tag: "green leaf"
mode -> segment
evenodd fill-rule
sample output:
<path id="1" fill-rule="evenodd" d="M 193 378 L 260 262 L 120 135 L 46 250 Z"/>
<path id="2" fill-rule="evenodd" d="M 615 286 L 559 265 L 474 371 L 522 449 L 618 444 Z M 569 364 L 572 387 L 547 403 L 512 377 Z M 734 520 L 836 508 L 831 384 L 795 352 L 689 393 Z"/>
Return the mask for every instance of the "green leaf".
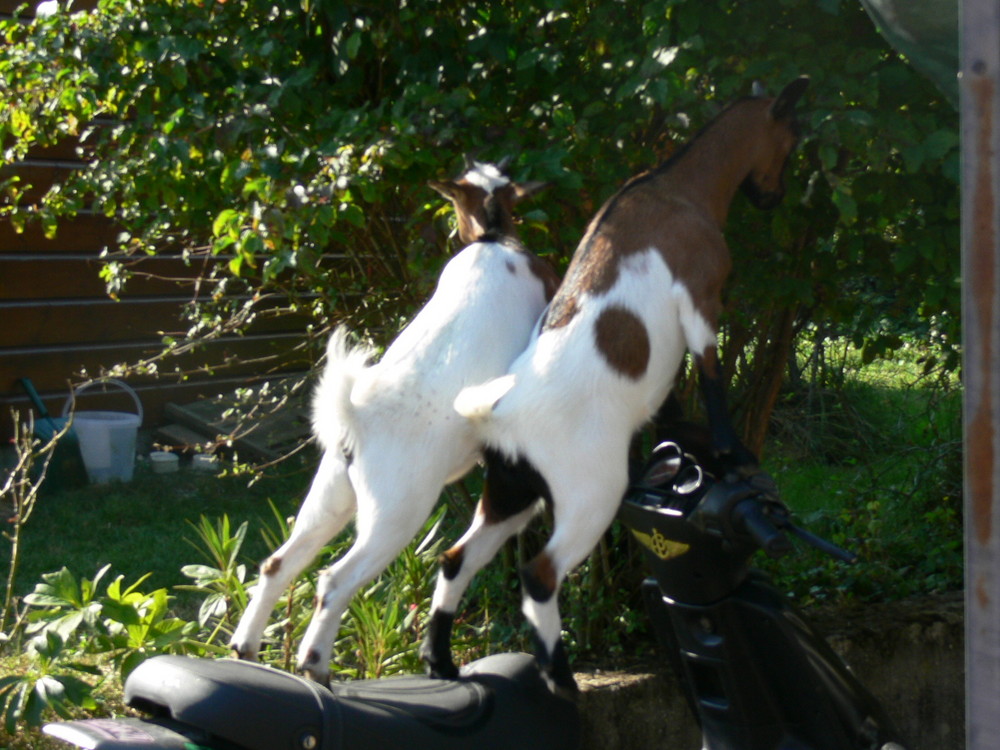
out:
<path id="1" fill-rule="evenodd" d="M 134 606 L 118 601 L 107 601 L 103 607 L 103 616 L 108 620 L 126 626 L 134 626 L 142 623 L 144 619 L 140 612 Z"/>
<path id="2" fill-rule="evenodd" d="M 230 231 L 239 214 L 235 209 L 225 209 L 217 215 L 212 225 L 212 233 L 217 237 L 221 236 L 224 232 Z"/>
<path id="3" fill-rule="evenodd" d="M 181 569 L 182 574 L 190 578 L 198 580 L 212 580 L 217 579 L 223 576 L 223 571 L 217 568 L 200 564 L 184 565 Z"/>
<path id="4" fill-rule="evenodd" d="M 360 32 L 354 32 L 348 37 L 346 45 L 346 51 L 348 59 L 353 60 L 356 58 L 360 49 L 363 38 Z"/>
<path id="5" fill-rule="evenodd" d="M 832 197 L 834 203 L 839 211 L 841 222 L 846 225 L 851 225 L 857 220 L 858 212 L 858 208 L 856 202 L 848 190 L 839 185 L 834 191 Z"/>
<path id="6" fill-rule="evenodd" d="M 952 151 L 957 149 L 959 144 L 958 131 L 941 129 L 928 136 L 923 145 L 923 149 L 924 153 L 928 159 L 939 160 Z"/>

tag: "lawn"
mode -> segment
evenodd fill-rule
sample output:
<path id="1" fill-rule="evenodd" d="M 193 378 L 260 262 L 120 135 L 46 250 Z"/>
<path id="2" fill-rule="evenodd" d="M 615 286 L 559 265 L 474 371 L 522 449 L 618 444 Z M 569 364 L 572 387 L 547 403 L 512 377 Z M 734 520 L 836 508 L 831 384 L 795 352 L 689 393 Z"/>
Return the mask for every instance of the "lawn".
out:
<path id="1" fill-rule="evenodd" d="M 91 574 L 104 565 L 111 564 L 113 571 L 130 581 L 150 572 L 149 587 L 168 587 L 188 582 L 180 572 L 181 566 L 200 561 L 196 532 L 188 525 L 203 516 L 214 518 L 227 514 L 236 522 L 248 521 L 250 528 L 244 550 L 250 559 L 259 561 L 267 551 L 259 529 L 275 523 L 269 500 L 285 515 L 294 515 L 310 478 L 305 469 L 268 478 L 248 487 L 247 477 L 218 477 L 185 469 L 175 474 L 154 474 L 145 462 L 139 462 L 132 482 L 90 486 L 41 498 L 34 517 L 24 528 L 25 556 L 22 560 L 17 591 L 26 594 L 42 574 L 65 566 L 81 574 Z M 0 560 L 0 572 L 6 573 L 7 560 Z"/>

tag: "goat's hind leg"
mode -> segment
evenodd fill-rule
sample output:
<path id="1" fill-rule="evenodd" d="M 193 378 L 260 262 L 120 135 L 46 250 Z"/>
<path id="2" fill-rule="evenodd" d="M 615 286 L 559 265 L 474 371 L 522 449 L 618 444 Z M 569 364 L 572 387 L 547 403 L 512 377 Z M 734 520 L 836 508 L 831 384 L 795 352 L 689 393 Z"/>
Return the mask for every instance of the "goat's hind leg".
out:
<path id="1" fill-rule="evenodd" d="M 627 485 L 625 450 L 618 452 L 608 451 L 614 456 L 621 455 L 620 465 L 612 465 L 599 459 L 573 467 L 570 471 L 576 481 L 554 491 L 554 532 L 544 549 L 522 569 L 523 595 L 523 612 L 534 629 L 538 663 L 557 692 L 571 696 L 577 694 L 577 688 L 561 636 L 561 620 L 558 604 L 559 589 L 565 576 L 586 558 L 613 520 Z M 583 466 L 598 467 L 606 467 L 589 474 L 578 468 Z"/>
<path id="2" fill-rule="evenodd" d="M 330 567 L 321 573 L 317 585 L 316 607 L 298 651 L 298 667 L 309 679 L 326 685 L 329 681 L 329 664 L 334 640 L 339 632 L 342 617 L 354 595 L 383 571 L 415 536 L 430 514 L 441 483 L 415 481 L 406 492 L 397 487 L 375 489 L 363 486 L 362 481 L 354 480 L 358 492 L 357 535 L 353 546 Z"/>
<path id="3" fill-rule="evenodd" d="M 325 544 L 344 528 L 355 512 L 355 494 L 348 477 L 346 459 L 338 453 L 327 451 L 322 459 L 309 491 L 301 507 L 288 540 L 262 563 L 260 580 L 248 606 L 230 642 L 231 649 L 238 658 L 252 660 L 257 658 L 263 632 L 274 608 L 283 593 L 299 573 L 309 565 Z"/>
<path id="4" fill-rule="evenodd" d="M 539 509 L 538 499 L 548 493 L 539 475 L 524 462 L 510 462 L 495 452 L 487 451 L 485 456 L 487 467 L 483 494 L 478 504 L 472 524 L 460 540 L 442 555 L 428 625 L 420 651 L 429 676 L 453 680 L 459 675 L 451 653 L 452 627 L 458 605 L 475 574 L 492 559 L 505 541 L 525 527 Z"/>

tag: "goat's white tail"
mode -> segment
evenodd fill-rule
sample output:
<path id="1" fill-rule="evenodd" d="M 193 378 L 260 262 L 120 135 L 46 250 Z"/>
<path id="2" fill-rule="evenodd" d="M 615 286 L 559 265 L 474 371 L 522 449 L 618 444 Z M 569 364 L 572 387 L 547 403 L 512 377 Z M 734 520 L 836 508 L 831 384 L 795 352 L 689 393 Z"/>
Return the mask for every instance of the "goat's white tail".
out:
<path id="1" fill-rule="evenodd" d="M 508 374 L 479 385 L 466 387 L 459 392 L 453 403 L 454 409 L 462 416 L 473 421 L 486 421 L 491 417 L 493 410 L 502 397 L 514 386 L 515 378 L 514 374 Z"/>
<path id="2" fill-rule="evenodd" d="M 374 353 L 373 349 L 363 346 L 352 347 L 348 339 L 348 330 L 342 326 L 332 332 L 327 346 L 325 367 L 316 389 L 313 400 L 312 421 L 313 431 L 324 450 L 342 450 L 349 453 L 353 451 L 355 434 L 351 393 L 358 377 L 366 368 Z"/>

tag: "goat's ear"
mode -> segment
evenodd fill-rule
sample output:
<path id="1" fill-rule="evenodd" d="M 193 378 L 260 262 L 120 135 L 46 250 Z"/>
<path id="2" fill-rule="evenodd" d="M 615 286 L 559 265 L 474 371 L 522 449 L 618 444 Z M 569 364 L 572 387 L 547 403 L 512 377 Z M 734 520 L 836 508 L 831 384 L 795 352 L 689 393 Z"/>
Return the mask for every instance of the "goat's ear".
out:
<path id="1" fill-rule="evenodd" d="M 513 183 L 514 193 L 514 201 L 518 202 L 548 187 L 550 183 L 539 181 L 531 181 L 522 183 Z"/>
<path id="2" fill-rule="evenodd" d="M 775 100 L 771 107 L 771 115 L 776 120 L 785 119 L 791 117 L 794 112 L 795 106 L 808 86 L 810 81 L 809 76 L 801 76 L 786 86 Z"/>
<path id="3" fill-rule="evenodd" d="M 457 185 L 452 181 L 441 182 L 441 181 L 432 180 L 427 183 L 429 187 L 450 200 L 454 201 L 456 195 L 458 191 Z"/>

